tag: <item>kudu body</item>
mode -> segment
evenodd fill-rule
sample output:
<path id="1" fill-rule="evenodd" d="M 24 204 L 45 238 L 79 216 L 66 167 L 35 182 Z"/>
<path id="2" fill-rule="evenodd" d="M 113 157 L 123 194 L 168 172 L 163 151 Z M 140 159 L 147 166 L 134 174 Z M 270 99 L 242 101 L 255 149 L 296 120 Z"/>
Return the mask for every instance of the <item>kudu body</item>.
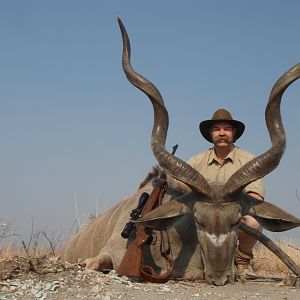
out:
<path id="1" fill-rule="evenodd" d="M 208 183 L 203 176 L 189 165 L 175 156 L 171 155 L 165 148 L 168 126 L 168 114 L 161 96 L 156 87 L 149 81 L 134 71 L 130 62 L 130 42 L 123 23 L 118 18 L 123 40 L 123 50 L 122 63 L 123 69 L 129 81 L 148 96 L 153 105 L 154 119 L 151 142 L 152 149 L 160 167 L 168 174 L 169 189 L 162 205 L 140 219 L 146 226 L 161 231 L 166 229 L 171 242 L 174 265 L 172 277 L 182 277 L 188 279 L 195 279 L 204 278 L 209 284 L 222 285 L 228 282 L 233 282 L 235 277 L 234 262 L 234 256 L 238 241 L 238 232 L 239 227 L 261 240 L 261 233 L 249 230 L 245 225 L 241 226 L 240 222 L 242 215 L 250 215 L 256 218 L 268 231 L 282 231 L 291 229 L 300 225 L 300 220 L 272 204 L 265 201 L 259 201 L 242 191 L 248 184 L 266 175 L 276 168 L 285 150 L 286 140 L 280 112 L 280 104 L 282 95 L 288 86 L 300 77 L 300 64 L 296 65 L 285 73 L 275 84 L 271 92 L 265 113 L 266 122 L 272 143 L 272 147 L 264 153 L 246 164 L 232 175 L 226 183 Z M 151 191 L 152 186 L 151 179 L 144 187 L 139 189 L 136 194 L 124 201 L 95 220 L 78 236 L 69 241 L 63 250 L 62 257 L 66 260 L 75 261 L 79 258 L 85 259 L 89 267 L 101 270 L 105 268 L 117 268 L 121 258 L 125 251 L 126 243 L 120 236 L 120 232 L 127 221 L 130 210 L 136 206 L 138 197 L 144 190 Z M 145 254 L 145 260 L 159 271 L 159 257 L 156 245 L 147 247 Z M 292 261 L 290 266 L 296 274 L 300 275 L 300 269 Z M 284 260 L 283 256 L 278 252 L 278 256 Z"/>

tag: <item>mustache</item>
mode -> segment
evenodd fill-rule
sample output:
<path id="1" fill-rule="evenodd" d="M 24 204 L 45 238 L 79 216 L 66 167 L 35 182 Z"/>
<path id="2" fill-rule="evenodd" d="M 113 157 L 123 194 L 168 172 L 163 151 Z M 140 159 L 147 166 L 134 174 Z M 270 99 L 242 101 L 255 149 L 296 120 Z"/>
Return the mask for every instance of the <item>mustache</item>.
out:
<path id="1" fill-rule="evenodd" d="M 215 138 L 214 141 L 215 142 L 224 141 L 231 142 L 232 140 L 232 139 L 226 136 L 219 136 Z"/>

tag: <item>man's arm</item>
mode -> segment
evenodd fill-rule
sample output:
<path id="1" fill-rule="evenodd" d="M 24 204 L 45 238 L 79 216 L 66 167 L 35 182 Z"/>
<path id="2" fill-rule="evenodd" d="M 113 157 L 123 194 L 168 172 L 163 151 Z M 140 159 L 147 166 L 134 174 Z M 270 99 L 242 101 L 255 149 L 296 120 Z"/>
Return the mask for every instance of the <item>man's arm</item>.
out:
<path id="1" fill-rule="evenodd" d="M 249 191 L 251 192 L 248 192 L 246 193 L 253 197 L 259 200 L 263 201 L 264 199 L 262 196 L 257 193 L 253 192 Z"/>
<path id="2" fill-rule="evenodd" d="M 259 200 L 262 200 L 263 202 L 264 198 L 265 192 L 263 180 L 261 179 L 259 179 L 255 181 L 246 186 L 245 189 L 246 193 L 247 193 L 253 197 Z"/>

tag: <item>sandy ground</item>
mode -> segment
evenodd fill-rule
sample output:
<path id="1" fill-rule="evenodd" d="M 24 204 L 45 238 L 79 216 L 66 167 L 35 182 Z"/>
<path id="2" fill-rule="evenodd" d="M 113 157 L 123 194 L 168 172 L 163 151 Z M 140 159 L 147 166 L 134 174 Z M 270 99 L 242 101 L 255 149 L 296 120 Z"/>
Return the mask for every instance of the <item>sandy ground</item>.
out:
<path id="1" fill-rule="evenodd" d="M 5 299 L 99 299 L 107 300 L 118 299 L 134 299 L 153 300 L 200 299 L 271 299 L 276 300 L 283 299 L 300 300 L 300 288 L 295 288 L 277 280 L 263 280 L 247 281 L 244 283 L 238 282 L 221 287 L 211 286 L 202 282 L 170 281 L 165 284 L 137 283 L 131 282 L 125 277 L 118 277 L 113 271 L 107 274 L 87 270 L 78 265 L 66 265 L 54 259 L 50 260 L 46 259 L 38 261 L 32 261 L 29 263 L 24 259 L 17 258 L 9 262 L 0 262 L 0 300 Z"/>

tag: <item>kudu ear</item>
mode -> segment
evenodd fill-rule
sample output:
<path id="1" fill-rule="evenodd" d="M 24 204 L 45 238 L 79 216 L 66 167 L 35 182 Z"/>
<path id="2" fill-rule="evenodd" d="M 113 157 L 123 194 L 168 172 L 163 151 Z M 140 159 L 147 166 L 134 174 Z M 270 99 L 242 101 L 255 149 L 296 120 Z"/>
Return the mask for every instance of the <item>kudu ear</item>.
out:
<path id="1" fill-rule="evenodd" d="M 186 205 L 175 200 L 173 201 L 169 201 L 164 203 L 141 218 L 134 222 L 136 223 L 140 223 L 150 228 L 161 231 L 166 230 L 175 226 L 178 221 L 185 215 L 192 213 Z"/>
<path id="2" fill-rule="evenodd" d="M 280 232 L 288 230 L 300 226 L 300 219 L 299 219 L 283 210 L 275 205 L 264 201 L 260 201 L 250 207 L 247 214 L 252 216 L 266 229 L 273 232 Z"/>

